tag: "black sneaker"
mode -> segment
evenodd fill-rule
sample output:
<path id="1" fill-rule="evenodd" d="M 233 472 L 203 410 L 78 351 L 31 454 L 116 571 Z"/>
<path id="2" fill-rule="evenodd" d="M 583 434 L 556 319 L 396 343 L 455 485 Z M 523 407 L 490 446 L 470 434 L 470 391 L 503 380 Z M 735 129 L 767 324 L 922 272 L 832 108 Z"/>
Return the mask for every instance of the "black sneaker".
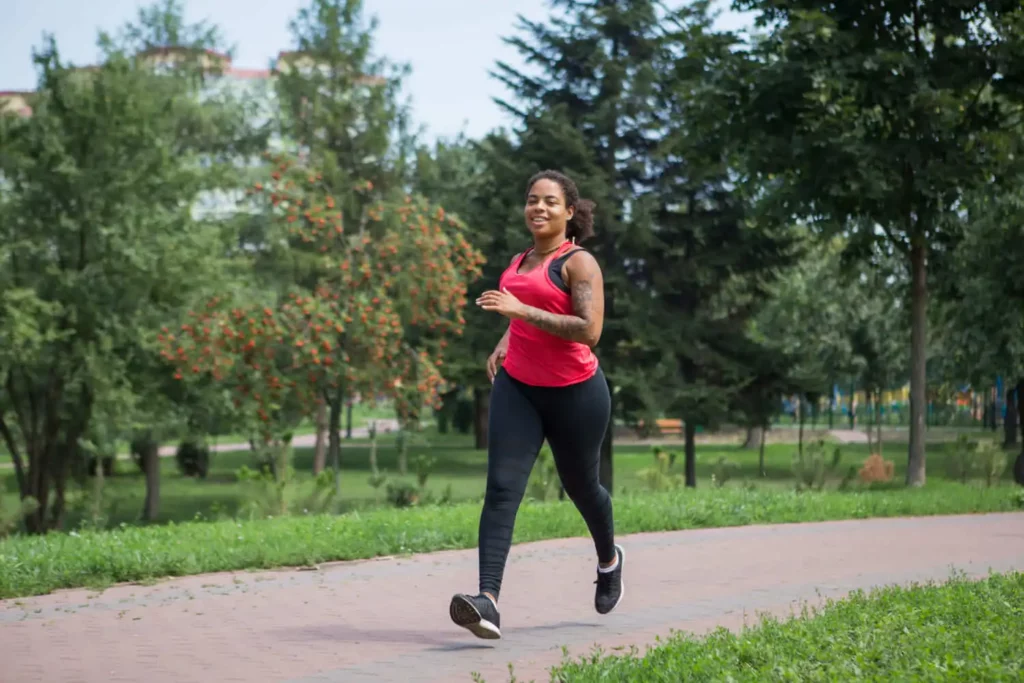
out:
<path id="1" fill-rule="evenodd" d="M 618 564 L 611 572 L 598 572 L 596 583 L 597 587 L 595 595 L 595 608 L 599 614 L 608 614 L 618 605 L 624 594 L 624 585 L 622 579 L 622 572 L 624 561 L 624 552 L 621 546 L 616 544 L 615 548 L 618 559 Z"/>
<path id="2" fill-rule="evenodd" d="M 457 625 L 467 629 L 479 638 L 488 639 L 497 639 L 501 638 L 500 629 L 500 615 L 494 603 L 485 595 L 470 596 L 462 594 L 458 594 L 452 597 L 450 605 L 450 615 L 453 622 Z"/>

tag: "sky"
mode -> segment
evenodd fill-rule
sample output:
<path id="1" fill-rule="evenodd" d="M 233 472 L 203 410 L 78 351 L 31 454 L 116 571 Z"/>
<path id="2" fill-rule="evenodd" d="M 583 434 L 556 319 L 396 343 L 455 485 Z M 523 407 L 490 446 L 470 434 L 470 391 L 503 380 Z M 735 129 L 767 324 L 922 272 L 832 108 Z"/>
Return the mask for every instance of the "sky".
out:
<path id="1" fill-rule="evenodd" d="M 518 13 L 534 20 L 548 16 L 548 0 L 365 0 L 364 12 L 378 18 L 374 54 L 411 66 L 404 93 L 411 97 L 414 122 L 424 127 L 427 139 L 456 136 L 461 132 L 476 138 L 495 128 L 512 123 L 492 100 L 508 94 L 503 85 L 487 74 L 499 59 L 519 68 L 523 65 L 517 53 L 501 39 L 513 34 Z M 34 90 L 37 78 L 31 51 L 42 44 L 44 33 L 53 33 L 63 60 L 80 66 L 97 61 L 96 39 L 100 29 L 114 31 L 136 16 L 139 7 L 151 4 L 144 0 L 3 0 L 4 10 L 0 18 L 0 90 Z M 267 68 L 280 50 L 294 47 L 288 24 L 306 0 L 184 0 L 188 21 L 208 20 L 218 25 L 234 50 L 234 67 Z M 735 29 L 748 23 L 745 17 L 724 10 L 718 25 Z"/>

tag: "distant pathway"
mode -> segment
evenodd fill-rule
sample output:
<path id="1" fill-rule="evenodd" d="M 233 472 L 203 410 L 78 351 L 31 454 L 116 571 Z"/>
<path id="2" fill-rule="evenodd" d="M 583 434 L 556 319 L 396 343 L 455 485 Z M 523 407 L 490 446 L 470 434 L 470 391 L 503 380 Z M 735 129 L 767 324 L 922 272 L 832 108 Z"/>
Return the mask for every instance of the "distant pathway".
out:
<path id="1" fill-rule="evenodd" d="M 247 442 L 226 442 L 224 443 L 210 443 L 210 450 L 214 452 L 228 452 L 244 450 L 249 450 L 252 446 Z M 315 446 L 316 438 L 315 433 L 295 435 L 292 440 L 292 446 L 296 448 L 311 448 Z M 378 424 L 379 434 L 397 430 L 398 426 L 397 419 L 379 419 L 374 421 Z M 160 457 L 170 457 L 176 454 L 178 443 L 162 446 L 159 450 Z M 352 427 L 352 438 L 369 438 L 368 426 Z M 0 469 L 13 468 L 13 462 L 9 460 L 0 463 Z M 130 460 L 132 455 L 124 453 L 117 455 L 118 460 Z"/>
<path id="2" fill-rule="evenodd" d="M 550 541 L 514 546 L 502 594 L 502 641 L 478 641 L 448 621 L 447 606 L 451 593 L 475 589 L 476 551 L 451 551 L 410 557 L 325 565 L 318 571 L 237 572 L 172 580 L 153 586 L 120 586 L 98 594 L 84 590 L 0 603 L 0 658 L 4 683 L 230 683 L 362 683 L 371 681 L 469 683 L 475 670 L 491 683 L 508 681 L 507 664 L 513 661 L 519 681 L 548 681 L 547 669 L 559 662 L 563 644 L 576 656 L 586 654 L 596 642 L 606 647 L 649 643 L 677 628 L 701 633 L 716 626 L 739 627 L 763 610 L 786 615 L 799 604 L 883 584 L 947 579 L 954 568 L 980 578 L 990 570 L 1024 570 L 1024 514 L 869 520 L 793 525 L 757 526 L 627 536 L 620 539 L 626 550 L 624 601 L 613 614 L 602 618 L 593 611 L 594 556 L 589 539 Z"/>
<path id="3" fill-rule="evenodd" d="M 846 444 L 868 444 L 867 434 L 865 432 L 856 430 L 849 430 L 833 429 L 828 433 L 834 438 L 841 443 Z"/>

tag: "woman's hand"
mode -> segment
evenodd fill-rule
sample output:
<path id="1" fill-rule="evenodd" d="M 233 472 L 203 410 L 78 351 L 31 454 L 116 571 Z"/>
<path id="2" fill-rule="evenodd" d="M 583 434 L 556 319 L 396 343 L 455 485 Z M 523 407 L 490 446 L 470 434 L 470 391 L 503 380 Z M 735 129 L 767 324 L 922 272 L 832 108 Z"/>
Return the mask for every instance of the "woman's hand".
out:
<path id="1" fill-rule="evenodd" d="M 501 291 L 491 290 L 486 291 L 478 298 L 476 302 L 483 310 L 496 312 L 510 319 L 522 318 L 526 307 L 513 295 L 505 289 Z"/>
<path id="2" fill-rule="evenodd" d="M 488 358 L 486 366 L 488 378 L 491 383 L 493 383 L 497 372 L 504 362 L 506 355 L 506 347 L 499 345 Z"/>

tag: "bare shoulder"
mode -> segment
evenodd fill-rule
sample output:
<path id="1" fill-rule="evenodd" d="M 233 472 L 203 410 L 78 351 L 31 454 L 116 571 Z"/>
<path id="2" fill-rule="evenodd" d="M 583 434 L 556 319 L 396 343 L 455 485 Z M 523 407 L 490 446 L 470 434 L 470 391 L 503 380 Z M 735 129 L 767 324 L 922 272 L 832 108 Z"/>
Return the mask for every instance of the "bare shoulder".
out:
<path id="1" fill-rule="evenodd" d="M 588 251 L 582 249 L 572 253 L 563 266 L 563 277 L 567 283 L 571 284 L 575 282 L 586 281 L 592 281 L 596 278 L 600 278 L 602 274 L 600 266 L 595 257 Z"/>

